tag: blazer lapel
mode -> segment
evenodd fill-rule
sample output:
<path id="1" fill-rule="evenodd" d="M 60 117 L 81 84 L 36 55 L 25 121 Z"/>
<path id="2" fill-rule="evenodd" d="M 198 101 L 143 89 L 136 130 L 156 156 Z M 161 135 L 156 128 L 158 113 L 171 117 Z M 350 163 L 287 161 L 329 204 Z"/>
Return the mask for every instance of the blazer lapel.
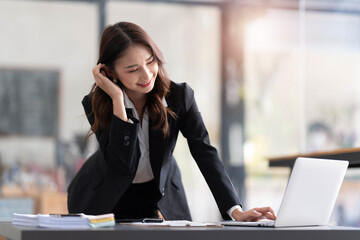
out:
<path id="1" fill-rule="evenodd" d="M 138 137 L 136 141 L 137 159 L 136 168 L 136 169 L 138 168 L 139 160 L 139 159 L 141 155 L 141 153 L 139 144 Z M 128 116 L 134 117 L 133 110 L 132 108 L 127 108 L 125 109 L 128 117 L 130 117 Z M 135 176 L 135 175 L 133 176 L 134 178 Z M 136 174 L 136 172 L 134 173 Z"/>
<path id="2" fill-rule="evenodd" d="M 153 124 L 150 118 L 149 123 L 149 146 L 150 158 L 150 162 L 156 182 L 159 184 L 160 174 L 160 172 L 164 156 L 164 147 L 165 149 L 164 139 L 162 133 L 158 131 L 153 130 Z"/>
<path id="3" fill-rule="evenodd" d="M 133 117 L 134 115 L 132 109 L 133 108 L 127 108 L 125 109 L 127 114 L 128 115 L 129 115 Z"/>

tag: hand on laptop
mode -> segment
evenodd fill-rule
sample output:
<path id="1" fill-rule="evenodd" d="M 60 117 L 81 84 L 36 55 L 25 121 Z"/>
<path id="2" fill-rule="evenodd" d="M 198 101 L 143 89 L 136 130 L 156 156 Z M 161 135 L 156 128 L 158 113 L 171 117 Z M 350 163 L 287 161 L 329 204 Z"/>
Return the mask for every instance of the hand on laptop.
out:
<path id="1" fill-rule="evenodd" d="M 241 209 L 235 209 L 232 213 L 233 218 L 237 221 L 250 221 L 254 222 L 265 219 L 274 220 L 276 220 L 276 216 L 275 213 L 271 207 L 263 207 L 259 208 L 254 208 L 250 210 L 244 211 L 239 210 Z"/>

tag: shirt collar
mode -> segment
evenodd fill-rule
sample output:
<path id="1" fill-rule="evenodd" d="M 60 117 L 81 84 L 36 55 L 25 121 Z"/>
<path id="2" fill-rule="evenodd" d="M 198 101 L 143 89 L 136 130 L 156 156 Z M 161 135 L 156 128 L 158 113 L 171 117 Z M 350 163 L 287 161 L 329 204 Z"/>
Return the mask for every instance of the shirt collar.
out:
<path id="1" fill-rule="evenodd" d="M 125 108 L 134 109 L 135 109 L 135 107 L 131 100 L 129 98 L 125 91 L 123 89 L 124 100 Z M 164 99 L 163 97 L 162 102 L 164 106 L 164 107 L 168 107 L 165 97 Z"/>
<path id="2" fill-rule="evenodd" d="M 123 89 L 124 101 L 125 108 L 134 109 L 135 107 L 131 100 L 129 98 L 125 91 Z"/>

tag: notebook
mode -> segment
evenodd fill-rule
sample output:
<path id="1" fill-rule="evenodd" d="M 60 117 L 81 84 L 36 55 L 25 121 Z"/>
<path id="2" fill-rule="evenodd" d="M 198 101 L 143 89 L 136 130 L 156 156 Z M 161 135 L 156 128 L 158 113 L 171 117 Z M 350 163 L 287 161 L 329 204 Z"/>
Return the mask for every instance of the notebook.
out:
<path id="1" fill-rule="evenodd" d="M 296 159 L 286 190 L 275 221 L 244 222 L 228 221 L 220 222 L 224 225 L 229 226 L 250 226 L 273 227 L 284 227 L 307 226 L 328 225 L 330 218 L 333 209 L 341 186 L 349 163 L 348 161 L 310 158 L 300 158 Z"/>

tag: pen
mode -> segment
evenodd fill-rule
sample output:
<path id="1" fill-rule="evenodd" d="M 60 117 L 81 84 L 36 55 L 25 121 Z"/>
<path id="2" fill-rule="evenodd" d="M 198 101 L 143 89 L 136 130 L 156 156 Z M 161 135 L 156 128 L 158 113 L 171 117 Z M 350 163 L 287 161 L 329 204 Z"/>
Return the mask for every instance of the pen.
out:
<path id="1" fill-rule="evenodd" d="M 150 223 L 159 223 L 163 222 L 163 219 L 159 218 L 143 218 L 139 219 L 116 219 L 116 222 L 119 223 L 135 222 Z"/>
<path id="2" fill-rule="evenodd" d="M 142 222 L 145 223 L 159 223 L 163 222 L 163 219 L 159 218 L 144 218 Z"/>
<path id="3" fill-rule="evenodd" d="M 49 216 L 54 217 L 80 217 L 83 215 L 81 214 L 49 214 Z"/>

